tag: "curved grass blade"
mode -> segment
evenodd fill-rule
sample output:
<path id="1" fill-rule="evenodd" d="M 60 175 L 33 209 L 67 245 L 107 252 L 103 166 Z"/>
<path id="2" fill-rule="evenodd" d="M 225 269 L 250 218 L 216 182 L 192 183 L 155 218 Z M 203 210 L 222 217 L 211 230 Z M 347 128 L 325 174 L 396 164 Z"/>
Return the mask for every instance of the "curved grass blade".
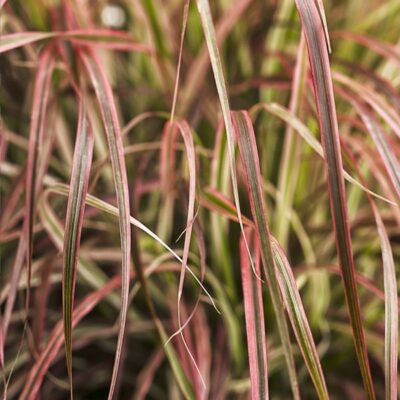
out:
<path id="1" fill-rule="evenodd" d="M 249 116 L 247 112 L 241 111 L 239 112 L 232 112 L 233 125 L 238 139 L 239 149 L 245 173 L 245 180 L 258 239 L 260 244 L 261 256 L 271 298 L 277 322 L 278 329 L 286 361 L 293 394 L 296 399 L 300 398 L 299 388 L 291 345 L 288 327 L 285 314 L 283 301 L 281 296 L 276 273 L 276 269 L 271 246 L 271 238 L 266 217 L 266 210 L 258 155 L 253 127 Z"/>
<path id="2" fill-rule="evenodd" d="M 89 75 L 96 93 L 108 141 L 118 205 L 122 260 L 121 308 L 120 317 L 120 327 L 111 382 L 108 399 L 112 399 L 117 378 L 120 362 L 126 323 L 128 308 L 129 286 L 130 254 L 131 242 L 129 197 L 127 176 L 121 132 L 116 108 L 110 83 L 107 78 L 105 72 L 96 56 L 89 48 L 86 52 L 81 51 L 81 57 Z"/>
<path id="3" fill-rule="evenodd" d="M 31 272 L 33 244 L 33 228 L 35 216 L 36 199 L 41 182 L 38 166 L 39 153 L 44 139 L 46 118 L 47 115 L 46 110 L 49 98 L 51 80 L 52 74 L 55 64 L 51 47 L 47 47 L 40 56 L 33 96 L 33 100 L 29 138 L 27 166 L 26 181 L 26 192 L 25 207 L 24 228 L 26 239 L 27 284 L 26 307 L 29 307 L 30 297 L 30 293 L 29 284 L 31 276 Z"/>
<path id="4" fill-rule="evenodd" d="M 181 313 L 180 306 L 183 290 L 185 273 L 188 260 L 190 243 L 192 234 L 192 229 L 195 216 L 194 212 L 196 192 L 196 164 L 194 143 L 190 127 L 189 126 L 186 121 L 178 121 L 176 124 L 183 138 L 187 154 L 189 170 L 189 194 L 188 205 L 187 220 L 185 232 L 184 248 L 182 258 L 182 265 L 179 283 L 178 296 L 178 324 L 181 338 L 186 350 L 188 353 L 195 368 L 198 373 L 204 388 L 206 387 L 202 374 L 187 344 L 182 331 L 183 329 L 181 321 Z"/>
<path id="5" fill-rule="evenodd" d="M 34 42 L 54 37 L 54 33 L 48 32 L 19 32 L 17 33 L 8 34 L 4 35 L 1 35 L 0 44 L 0 53 L 6 52 L 10 50 L 18 48 Z"/>
<path id="6" fill-rule="evenodd" d="M 300 350 L 313 382 L 319 399 L 329 399 L 329 395 L 327 389 L 324 376 L 316 348 L 308 322 L 302 303 L 302 302 L 293 273 L 285 254 L 283 250 L 276 239 L 272 237 L 272 248 L 274 256 L 278 280 L 279 284 L 286 307 Z"/>
<path id="7" fill-rule="evenodd" d="M 103 29 L 78 29 L 64 32 L 19 32 L 2 35 L 0 41 L 0 53 L 6 52 L 39 41 L 52 38 L 60 38 L 81 44 L 94 45 L 112 50 L 129 51 L 134 51 L 149 54 L 153 54 L 154 50 L 147 45 L 135 42 L 129 34 L 123 31 L 119 31 Z"/>
<path id="8" fill-rule="evenodd" d="M 322 141 L 325 157 L 325 164 L 331 211 L 335 233 L 338 256 L 343 277 L 345 293 L 350 316 L 356 353 L 365 389 L 369 399 L 375 399 L 374 387 L 369 364 L 355 275 L 355 269 L 352 249 L 344 182 L 342 170 L 342 164 L 339 135 L 328 54 L 323 25 L 320 15 L 314 0 L 296 0 L 296 3 L 306 38 L 316 100 Z"/>
<path id="9" fill-rule="evenodd" d="M 293 127 L 294 129 L 307 143 L 320 157 L 324 158 L 324 152 L 320 143 L 312 134 L 308 127 L 289 110 L 277 103 L 262 103 L 255 106 L 250 110 L 250 114 L 253 115 L 259 108 L 263 108 L 267 111 L 274 115 Z M 396 203 L 386 197 L 382 196 L 371 190 L 358 181 L 343 168 L 343 175 L 346 180 L 353 185 L 358 186 L 363 191 L 383 201 L 395 206 L 398 204 Z"/>
<path id="10" fill-rule="evenodd" d="M 63 315 L 66 357 L 71 399 L 73 398 L 72 372 L 72 313 L 74 302 L 74 298 L 76 275 L 76 271 L 78 264 L 78 257 L 85 205 L 85 199 L 88 186 L 93 149 L 93 135 L 83 99 L 81 99 L 78 128 L 74 153 L 70 183 L 70 192 L 68 198 L 64 239 L 63 254 Z"/>
<path id="11" fill-rule="evenodd" d="M 392 151 L 388 142 L 386 133 L 377 119 L 363 103 L 358 100 L 355 95 L 351 95 L 343 91 L 342 96 L 348 99 L 353 105 L 358 113 L 371 136 L 380 155 L 387 172 L 398 196 L 400 199 L 400 164 L 395 155 Z"/>
<path id="12" fill-rule="evenodd" d="M 268 391 L 268 380 L 267 357 L 264 317 L 264 313 L 261 281 L 252 273 L 250 261 L 243 240 L 241 240 L 240 248 L 241 264 L 242 286 L 243 290 L 247 340 L 251 386 L 251 398 L 254 400 L 258 399 L 261 400 L 269 398 Z M 255 260 L 254 264 L 258 275 L 260 275 L 259 255 L 259 246 L 252 246 L 255 250 L 254 254 Z M 249 239 L 251 239 L 252 228 L 246 228 L 246 233 Z M 251 240 L 247 242 L 251 244 Z"/>

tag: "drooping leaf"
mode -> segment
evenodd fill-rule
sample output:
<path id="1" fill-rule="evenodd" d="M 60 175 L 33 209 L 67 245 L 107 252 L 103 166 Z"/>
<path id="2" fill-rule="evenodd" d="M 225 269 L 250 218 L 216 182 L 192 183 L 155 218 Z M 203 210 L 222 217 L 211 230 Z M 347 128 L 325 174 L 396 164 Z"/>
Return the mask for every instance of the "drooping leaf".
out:
<path id="1" fill-rule="evenodd" d="M 81 57 L 89 75 L 96 93 L 108 141 L 118 205 L 122 260 L 121 308 L 120 319 L 120 326 L 113 370 L 109 394 L 109 400 L 112 399 L 114 391 L 121 358 L 122 347 L 124 338 L 128 308 L 129 284 L 130 256 L 131 237 L 130 224 L 130 213 L 128 183 L 124 156 L 122 139 L 118 116 L 110 83 L 102 66 L 96 55 L 88 49 L 87 51 L 81 53 Z"/>

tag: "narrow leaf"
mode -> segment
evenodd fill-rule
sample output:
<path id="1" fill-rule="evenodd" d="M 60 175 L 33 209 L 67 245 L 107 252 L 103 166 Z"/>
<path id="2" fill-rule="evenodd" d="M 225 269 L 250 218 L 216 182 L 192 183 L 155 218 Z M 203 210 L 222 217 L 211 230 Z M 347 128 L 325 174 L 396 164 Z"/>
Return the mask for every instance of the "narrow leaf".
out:
<path id="1" fill-rule="evenodd" d="M 63 315 L 65 340 L 66 358 L 70 388 L 71 398 L 73 397 L 72 374 L 72 313 L 74 301 L 75 284 L 81 233 L 82 229 L 86 195 L 88 186 L 93 147 L 93 136 L 83 99 L 81 99 L 78 128 L 73 160 L 71 177 L 70 182 L 70 192 L 68 198 L 64 239 L 63 256 Z"/>
<path id="2" fill-rule="evenodd" d="M 268 399 L 268 383 L 267 362 L 266 339 L 265 335 L 264 314 L 261 282 L 252 271 L 248 254 L 245 246 L 243 240 L 241 240 L 240 252 L 241 258 L 241 266 L 242 284 L 244 299 L 244 304 L 248 350 L 251 385 L 251 397 L 253 400 L 260 399 Z M 255 260 L 254 264 L 258 275 L 260 275 L 259 255 L 259 246 L 253 246 L 255 250 L 254 255 Z M 246 227 L 246 232 L 249 239 L 252 230 Z M 251 243 L 250 239 L 247 243 Z"/>
<path id="3" fill-rule="evenodd" d="M 208 49 L 210 59 L 216 84 L 224 120 L 227 138 L 229 161 L 230 170 L 234 199 L 239 223 L 242 235 L 250 257 L 252 266 L 253 266 L 250 252 L 244 232 L 244 227 L 241 215 L 241 212 L 236 172 L 235 159 L 235 150 L 234 133 L 230 113 L 230 107 L 223 71 L 222 64 L 217 45 L 216 35 L 212 19 L 211 12 L 208 0 L 197 0 L 197 4 Z"/>
<path id="4" fill-rule="evenodd" d="M 51 78 L 55 63 L 52 54 L 51 48 L 47 47 L 42 53 L 39 60 L 33 95 L 33 100 L 29 138 L 27 166 L 26 181 L 25 215 L 24 220 L 24 226 L 26 241 L 27 281 L 28 283 L 27 288 L 26 305 L 29 306 L 30 294 L 29 285 L 31 274 L 32 257 L 33 235 L 33 228 L 35 217 L 36 199 L 41 182 L 38 169 L 38 161 L 45 133 L 46 113 L 47 105 L 49 98 Z"/>
<path id="5" fill-rule="evenodd" d="M 272 247 L 276 265 L 278 280 L 282 294 L 286 307 L 300 350 L 313 382 L 319 399 L 329 399 L 329 397 L 322 369 L 317 351 L 308 322 L 294 276 L 291 268 L 284 252 L 277 240 L 272 238 Z"/>
<path id="6" fill-rule="evenodd" d="M 116 381 L 119 368 L 126 323 L 128 308 L 129 286 L 130 254 L 131 241 L 129 197 L 128 184 L 121 132 L 117 112 L 111 87 L 104 70 L 101 64 L 94 53 L 88 49 L 87 52 L 82 52 L 81 55 L 83 62 L 90 76 L 98 101 L 108 141 L 118 205 L 122 260 L 121 308 L 120 317 L 120 326 L 110 389 L 109 392 L 109 399 L 112 399 L 115 388 Z"/>
<path id="7" fill-rule="evenodd" d="M 250 118 L 247 112 L 242 111 L 238 112 L 232 112 L 233 125 L 237 136 L 241 158 L 245 173 L 245 180 L 258 239 L 260 243 L 262 261 L 267 282 L 277 321 L 278 328 L 288 369 L 289 376 L 292 387 L 293 394 L 296 399 L 300 398 L 299 389 L 287 322 L 284 310 L 284 306 L 281 295 L 276 274 L 276 269 L 272 251 L 271 238 L 266 217 L 266 210 L 259 161 L 254 132 Z"/>
<path id="8" fill-rule="evenodd" d="M 306 37 L 315 93 L 322 141 L 325 157 L 325 164 L 331 211 L 332 215 L 339 261 L 342 271 L 346 298 L 348 306 L 353 333 L 353 337 L 357 356 L 365 389 L 369 399 L 375 399 L 375 395 L 369 363 L 362 320 L 358 293 L 355 276 L 355 269 L 353 257 L 344 182 L 342 170 L 342 164 L 339 135 L 328 54 L 323 31 L 324 30 L 320 15 L 314 0 L 296 0 L 296 5 L 301 18 L 302 26 Z"/>

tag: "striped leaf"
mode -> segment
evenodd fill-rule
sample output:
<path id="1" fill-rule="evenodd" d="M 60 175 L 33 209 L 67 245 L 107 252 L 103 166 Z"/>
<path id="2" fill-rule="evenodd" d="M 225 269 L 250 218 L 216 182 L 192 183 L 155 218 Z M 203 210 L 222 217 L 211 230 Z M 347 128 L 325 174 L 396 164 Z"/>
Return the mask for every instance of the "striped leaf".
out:
<path id="1" fill-rule="evenodd" d="M 326 39 L 320 13 L 314 0 L 296 0 L 296 3 L 306 38 L 316 101 L 322 142 L 325 158 L 325 164 L 331 211 L 335 233 L 338 256 L 343 278 L 345 293 L 350 316 L 356 353 L 365 389 L 369 399 L 375 399 L 374 388 L 371 375 L 362 320 L 358 293 L 355 276 L 355 270 L 348 217 L 345 189 L 342 168 L 342 162 L 338 126 L 336 112 Z"/>
<path id="2" fill-rule="evenodd" d="M 247 112 L 242 111 L 240 112 L 232 112 L 233 125 L 238 139 L 239 150 L 245 173 L 245 180 L 258 239 L 260 243 L 262 261 L 267 282 L 277 321 L 278 328 L 288 369 L 288 371 L 293 393 L 295 398 L 300 398 L 299 390 L 294 360 L 286 318 L 284 310 L 284 306 L 280 291 L 276 274 L 276 268 L 272 250 L 271 237 L 266 217 L 266 209 L 258 155 L 254 133 L 251 121 Z"/>
<path id="3" fill-rule="evenodd" d="M 63 252 L 63 316 L 67 367 L 70 386 L 71 398 L 73 397 L 72 374 L 72 313 L 74 302 L 75 284 L 81 233 L 82 229 L 86 195 L 88 186 L 93 148 L 93 135 L 83 99 L 81 99 L 78 127 L 72 167 L 66 217 Z"/>
<path id="4" fill-rule="evenodd" d="M 122 259 L 121 309 L 120 316 L 120 326 L 118 334 L 118 340 L 109 394 L 109 399 L 112 399 L 115 388 L 120 363 L 128 309 L 129 285 L 130 255 L 131 242 L 130 215 L 128 184 L 125 162 L 122 139 L 118 116 L 110 83 L 106 76 L 104 69 L 94 52 L 87 50 L 87 52 L 81 52 L 81 57 L 89 75 L 96 93 L 108 141 L 119 213 L 119 219 Z"/>

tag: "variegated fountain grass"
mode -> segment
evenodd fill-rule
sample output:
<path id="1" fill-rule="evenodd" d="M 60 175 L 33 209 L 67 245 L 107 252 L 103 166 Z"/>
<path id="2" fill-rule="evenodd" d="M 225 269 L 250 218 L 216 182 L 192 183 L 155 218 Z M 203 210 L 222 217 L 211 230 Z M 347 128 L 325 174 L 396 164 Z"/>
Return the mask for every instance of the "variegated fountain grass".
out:
<path id="1" fill-rule="evenodd" d="M 361 2 L 356 1 L 288 0 L 273 1 L 143 0 L 89 3 L 78 0 L 1 0 L 0 54 L 1 275 L 0 358 L 4 399 L 46 398 L 219 399 L 353 398 L 397 400 L 398 320 L 397 270 L 400 251 L 400 137 L 399 46 L 400 6 L 397 0 Z"/>

